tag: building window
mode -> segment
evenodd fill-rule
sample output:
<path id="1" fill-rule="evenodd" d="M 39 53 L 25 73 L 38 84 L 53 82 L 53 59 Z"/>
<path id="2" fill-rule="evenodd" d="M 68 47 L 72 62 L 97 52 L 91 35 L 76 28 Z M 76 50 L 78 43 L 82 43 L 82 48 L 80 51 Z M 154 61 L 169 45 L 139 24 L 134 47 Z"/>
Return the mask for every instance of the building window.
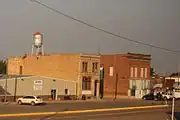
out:
<path id="1" fill-rule="evenodd" d="M 147 68 L 145 68 L 145 78 L 147 78 Z"/>
<path id="2" fill-rule="evenodd" d="M 82 82 L 82 90 L 91 90 L 91 78 L 83 77 Z"/>
<path id="3" fill-rule="evenodd" d="M 19 69 L 19 74 L 22 75 L 23 71 L 23 67 L 21 65 Z"/>
<path id="4" fill-rule="evenodd" d="M 135 76 L 137 79 L 137 66 L 135 69 Z"/>
<path id="5" fill-rule="evenodd" d="M 98 70 L 98 62 L 94 62 L 92 65 L 92 72 L 96 72 L 97 74 Z"/>
<path id="6" fill-rule="evenodd" d="M 140 81 L 142 82 L 141 86 L 142 84 L 142 89 L 145 89 L 145 81 L 144 80 Z"/>
<path id="7" fill-rule="evenodd" d="M 132 79 L 133 77 L 134 71 L 133 67 L 131 67 L 130 71 L 130 75 Z"/>
<path id="8" fill-rule="evenodd" d="M 82 65 L 82 72 L 87 72 L 88 66 L 88 62 L 83 62 Z"/>
<path id="9" fill-rule="evenodd" d="M 141 78 L 145 77 L 144 76 L 144 70 L 145 69 L 141 68 Z"/>
<path id="10" fill-rule="evenodd" d="M 150 89 L 150 80 L 146 80 L 146 88 L 149 89 Z"/>
<path id="11" fill-rule="evenodd" d="M 113 76 L 113 67 L 109 67 L 109 76 Z"/>
<path id="12" fill-rule="evenodd" d="M 129 80 L 129 89 L 132 89 L 133 84 L 132 86 L 133 81 L 131 80 Z"/>

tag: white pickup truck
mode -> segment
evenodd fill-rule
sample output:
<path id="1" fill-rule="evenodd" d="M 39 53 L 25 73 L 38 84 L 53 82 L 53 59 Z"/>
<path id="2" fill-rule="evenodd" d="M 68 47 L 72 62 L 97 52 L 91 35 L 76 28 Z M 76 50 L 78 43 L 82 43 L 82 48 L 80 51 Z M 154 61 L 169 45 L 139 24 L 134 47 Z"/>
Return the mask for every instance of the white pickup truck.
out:
<path id="1" fill-rule="evenodd" d="M 173 93 L 162 93 L 162 95 L 164 99 L 164 100 L 168 100 L 173 98 L 174 97 L 176 99 L 180 99 L 180 92 L 174 92 L 174 96 Z"/>
<path id="2" fill-rule="evenodd" d="M 162 93 L 162 96 L 164 100 L 169 100 L 173 98 L 173 94 L 168 92 L 166 93 Z"/>

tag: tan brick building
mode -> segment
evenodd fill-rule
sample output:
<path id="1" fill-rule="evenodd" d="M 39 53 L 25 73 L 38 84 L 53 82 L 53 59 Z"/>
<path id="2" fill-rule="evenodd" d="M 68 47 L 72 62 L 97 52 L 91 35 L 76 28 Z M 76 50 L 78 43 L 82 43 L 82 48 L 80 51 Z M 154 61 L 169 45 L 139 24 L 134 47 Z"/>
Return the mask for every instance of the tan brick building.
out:
<path id="1" fill-rule="evenodd" d="M 50 54 L 52 55 L 35 56 L 27 55 L 20 57 L 10 57 L 8 60 L 8 75 L 32 75 L 41 76 L 52 77 L 60 79 L 68 80 L 69 81 L 76 82 L 76 91 L 77 89 L 76 95 L 78 96 L 82 96 L 80 95 L 84 94 L 92 96 L 99 96 L 99 74 L 100 60 L 100 56 L 95 54 Z"/>
<path id="2" fill-rule="evenodd" d="M 116 94 L 122 96 L 135 96 L 136 98 L 140 98 L 145 94 L 149 92 L 150 92 L 150 63 L 151 57 L 150 55 L 138 54 L 128 53 L 126 54 L 106 55 L 101 55 L 101 65 L 104 69 L 104 96 L 109 96 L 114 97 L 115 95 Z"/>

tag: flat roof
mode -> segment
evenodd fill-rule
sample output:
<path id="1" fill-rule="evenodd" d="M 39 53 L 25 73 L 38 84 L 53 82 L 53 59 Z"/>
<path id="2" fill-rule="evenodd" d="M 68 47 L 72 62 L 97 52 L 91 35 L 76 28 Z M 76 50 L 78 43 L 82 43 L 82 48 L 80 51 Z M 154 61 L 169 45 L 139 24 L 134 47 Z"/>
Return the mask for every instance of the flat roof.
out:
<path id="1" fill-rule="evenodd" d="M 7 79 L 8 77 L 8 79 L 11 78 L 26 77 L 34 76 L 32 75 L 8 75 Z M 0 79 L 6 79 L 6 75 L 2 75 L 4 76 L 0 76 Z"/>

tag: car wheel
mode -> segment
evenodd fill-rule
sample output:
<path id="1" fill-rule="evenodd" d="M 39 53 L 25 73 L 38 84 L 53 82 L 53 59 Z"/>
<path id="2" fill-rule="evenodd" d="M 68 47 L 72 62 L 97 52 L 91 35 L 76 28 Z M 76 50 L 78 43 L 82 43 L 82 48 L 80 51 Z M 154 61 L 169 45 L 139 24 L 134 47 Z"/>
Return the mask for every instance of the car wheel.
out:
<path id="1" fill-rule="evenodd" d="M 167 100 L 167 97 L 162 98 L 165 100 Z"/>
<path id="2" fill-rule="evenodd" d="M 31 104 L 33 107 L 35 104 L 35 102 L 32 101 Z"/>
<path id="3" fill-rule="evenodd" d="M 20 101 L 19 99 L 18 104 L 21 105 L 22 103 L 21 99 Z"/>
<path id="4" fill-rule="evenodd" d="M 159 99 L 155 98 L 153 99 L 156 101 Z"/>

